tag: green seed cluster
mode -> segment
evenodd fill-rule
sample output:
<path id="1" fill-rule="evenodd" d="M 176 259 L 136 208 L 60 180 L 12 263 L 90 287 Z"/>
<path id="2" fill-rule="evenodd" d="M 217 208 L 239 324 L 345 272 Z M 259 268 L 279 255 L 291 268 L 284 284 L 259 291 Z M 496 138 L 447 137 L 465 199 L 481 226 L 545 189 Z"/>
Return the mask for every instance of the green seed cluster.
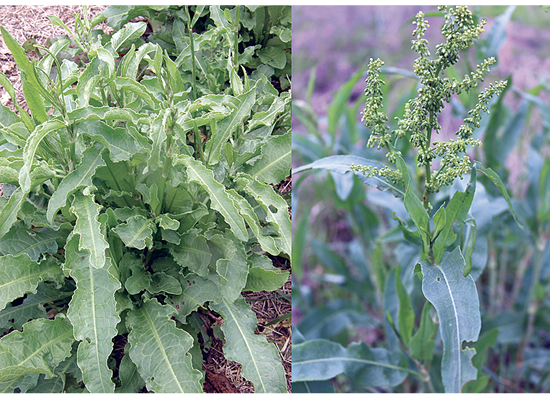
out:
<path id="1" fill-rule="evenodd" d="M 398 155 L 392 144 L 402 137 L 408 137 L 412 145 L 417 149 L 417 165 L 426 169 L 425 189 L 427 193 L 439 191 L 441 187 L 451 185 L 456 178 L 462 178 L 471 169 L 471 162 L 466 153 L 468 146 L 481 146 L 481 141 L 472 139 L 474 129 L 479 127 L 481 111 L 489 113 L 488 102 L 492 97 L 501 93 L 507 84 L 503 81 L 493 84 L 479 94 L 477 103 L 464 120 L 464 123 L 456 133 L 458 139 L 447 142 L 432 142 L 432 132 L 439 132 L 441 128 L 438 122 L 437 117 L 454 94 L 468 93 L 482 82 L 491 65 L 496 62 L 494 58 L 485 59 L 476 69 L 461 80 L 454 78 L 443 77 L 443 71 L 459 61 L 460 52 L 469 48 L 480 35 L 486 22 L 475 23 L 472 13 L 464 6 L 450 7 L 440 5 L 439 10 L 444 13 L 445 22 L 442 27 L 444 42 L 436 46 L 436 58 L 431 60 L 427 40 L 423 37 L 429 25 L 421 11 L 417 14 L 415 23 L 416 27 L 413 33 L 412 48 L 419 56 L 414 62 L 414 71 L 421 83 L 416 97 L 408 101 L 402 118 L 397 118 L 397 129 L 391 131 L 387 123 L 388 119 L 383 110 L 382 80 L 380 76 L 382 63 L 381 59 L 371 60 L 368 70 L 365 107 L 362 120 L 371 131 L 368 147 L 388 148 L 387 157 L 390 163 L 395 163 Z M 369 167 L 355 166 L 355 171 L 360 171 L 369 176 L 381 175 L 395 182 L 403 177 L 396 171 L 388 168 L 380 169 Z M 440 168 L 432 173 L 430 168 L 433 161 L 440 158 Z"/>

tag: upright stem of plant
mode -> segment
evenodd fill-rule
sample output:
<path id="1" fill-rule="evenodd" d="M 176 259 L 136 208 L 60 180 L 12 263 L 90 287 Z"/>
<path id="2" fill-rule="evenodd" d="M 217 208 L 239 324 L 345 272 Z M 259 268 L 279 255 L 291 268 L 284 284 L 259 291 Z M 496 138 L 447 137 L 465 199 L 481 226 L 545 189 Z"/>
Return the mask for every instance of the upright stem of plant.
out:
<path id="1" fill-rule="evenodd" d="M 238 55 L 239 55 L 238 49 L 239 41 L 239 27 L 240 19 L 239 21 L 240 15 L 240 6 L 238 5 L 236 6 L 235 27 L 234 48 L 234 52 L 233 56 L 234 56 L 233 62 L 235 70 L 238 71 L 239 61 Z"/>
<path id="2" fill-rule="evenodd" d="M 489 314 L 494 314 L 496 310 L 497 278 L 497 263 L 495 249 L 494 241 L 492 233 L 488 235 L 488 245 L 489 257 L 488 261 L 489 275 Z"/>
<path id="3" fill-rule="evenodd" d="M 184 6 L 187 14 L 187 26 L 189 34 L 190 40 L 191 51 L 192 65 L 192 73 L 193 101 L 196 100 L 197 96 L 196 89 L 196 66 L 195 64 L 196 62 L 194 54 L 194 42 L 190 16 L 188 6 Z"/>

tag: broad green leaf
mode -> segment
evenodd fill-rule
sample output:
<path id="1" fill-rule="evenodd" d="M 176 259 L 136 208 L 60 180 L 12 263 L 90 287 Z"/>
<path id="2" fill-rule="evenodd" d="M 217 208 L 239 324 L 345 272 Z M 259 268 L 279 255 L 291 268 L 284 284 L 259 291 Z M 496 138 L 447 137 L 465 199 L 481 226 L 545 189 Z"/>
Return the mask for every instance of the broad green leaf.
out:
<path id="1" fill-rule="evenodd" d="M 264 235 L 264 234 L 257 215 L 249 202 L 234 190 L 232 189 L 226 191 L 231 195 L 234 202 L 238 205 L 240 213 L 257 239 L 262 249 L 273 255 L 278 255 L 280 251 L 276 246 L 274 238 L 268 235 Z"/>
<path id="2" fill-rule="evenodd" d="M 152 275 L 151 279 L 151 283 L 147 289 L 149 293 L 154 294 L 158 294 L 162 292 L 167 294 L 178 295 L 182 294 L 182 287 L 180 283 L 177 279 L 172 276 L 168 275 L 164 272 L 157 272 Z"/>
<path id="3" fill-rule="evenodd" d="M 0 251 L 5 255 L 9 255 L 17 256 L 24 253 L 28 254 L 32 261 L 37 261 L 42 253 L 49 253 L 53 254 L 57 253 L 58 246 L 55 240 L 62 237 L 62 235 L 48 228 L 43 228 L 35 230 L 29 230 L 24 223 L 18 221 L 0 241 Z"/>
<path id="4" fill-rule="evenodd" d="M 24 393 L 36 386 L 40 377 L 40 373 L 34 373 L 14 378 L 10 380 L 4 382 L 0 382 L 0 393 L 16 393 L 15 389 L 19 389 L 20 393 Z"/>
<path id="5" fill-rule="evenodd" d="M 286 67 L 287 57 L 285 51 L 277 47 L 273 46 L 269 46 L 261 49 L 257 53 L 258 56 L 264 65 L 265 64 L 277 69 L 282 69 Z"/>
<path id="6" fill-rule="evenodd" d="M 328 380 L 345 373 L 354 383 L 362 386 L 381 387 L 391 387 L 401 384 L 405 378 L 409 369 L 402 367 L 403 358 L 401 353 L 397 352 L 392 353 L 382 348 L 370 348 L 363 343 L 353 343 L 346 348 L 337 343 L 326 340 L 311 340 L 293 346 L 293 361 L 292 378 L 293 382 L 303 381 Z"/>
<path id="7" fill-rule="evenodd" d="M 164 57 L 170 88 L 174 94 L 178 93 L 184 90 L 185 88 L 181 75 L 175 63 L 171 60 L 169 56 L 165 54 Z"/>
<path id="8" fill-rule="evenodd" d="M 155 225 L 151 220 L 139 215 L 128 218 L 127 223 L 118 225 L 117 227 L 112 229 L 123 241 L 127 245 L 125 246 L 136 248 L 142 250 L 146 247 L 152 248 L 153 242 L 153 233 L 156 229 Z"/>
<path id="9" fill-rule="evenodd" d="M 446 247 L 454 243 L 456 236 L 453 231 L 453 222 L 461 223 L 467 216 L 472 203 L 476 188 L 476 175 L 475 168 L 472 172 L 469 184 L 464 192 L 456 191 L 445 210 L 445 224 L 440 233 L 435 240 L 433 245 L 434 255 L 435 256 L 434 260 L 435 264 L 440 262 Z"/>
<path id="10" fill-rule="evenodd" d="M 146 382 L 148 390 L 160 393 L 197 393 L 202 392 L 201 373 L 192 367 L 192 359 L 188 352 L 193 345 L 193 339 L 186 331 L 176 328 L 174 320 L 169 319 L 177 313 L 173 307 L 159 304 L 155 299 L 145 301 L 141 307 L 128 313 L 127 324 L 130 330 L 128 337 L 129 351 L 130 358 L 136 365 L 141 376 Z"/>
<path id="11" fill-rule="evenodd" d="M 116 326 L 119 322 L 120 318 L 116 311 L 114 294 L 121 286 L 118 280 L 109 273 L 108 267 L 96 268 L 93 257 L 88 250 L 78 249 L 82 244 L 83 237 L 75 234 L 70 237 L 65 247 L 66 259 L 64 268 L 75 281 L 77 287 L 70 303 L 67 315 L 74 327 L 74 339 L 81 341 L 78 347 L 77 356 L 78 365 L 82 371 L 83 379 L 87 389 L 92 393 L 107 392 L 114 392 L 115 384 L 111 381 L 112 373 L 107 364 L 107 360 L 113 348 L 112 340 L 117 334 Z"/>
<path id="12" fill-rule="evenodd" d="M 126 42 L 133 39 L 138 38 L 143 35 L 146 29 L 147 25 L 145 22 L 139 22 L 137 23 L 130 23 L 126 24 L 123 28 L 114 33 L 111 39 L 110 43 L 114 51 L 117 52 L 122 46 Z"/>
<path id="13" fill-rule="evenodd" d="M 199 277 L 198 275 L 190 274 L 189 275 L 180 277 L 181 282 L 182 292 L 180 295 L 170 295 L 166 301 L 166 302 L 174 307 L 178 313 L 178 320 L 183 321 L 187 316 L 200 307 L 203 307 L 205 302 L 210 301 L 220 300 L 220 293 L 219 288 L 213 281 Z"/>
<path id="14" fill-rule="evenodd" d="M 52 119 L 36 127 L 27 141 L 24 149 L 23 158 L 25 162 L 23 167 L 20 171 L 19 178 L 20 186 L 24 192 L 29 192 L 32 187 L 30 178 L 32 166 L 38 146 L 47 135 L 54 131 L 64 128 L 65 124 L 60 121 Z"/>
<path id="15" fill-rule="evenodd" d="M 111 160 L 115 163 L 122 161 L 129 160 L 138 152 L 143 152 L 143 148 L 134 138 L 131 134 L 128 134 L 128 129 L 119 127 L 114 128 L 102 121 L 90 121 L 78 124 L 78 128 L 81 132 L 90 136 L 106 147 L 109 151 Z"/>
<path id="16" fill-rule="evenodd" d="M 67 201 L 68 197 L 79 189 L 85 187 L 92 186 L 92 179 L 96 171 L 97 167 L 105 165 L 101 155 L 101 151 L 100 146 L 96 145 L 87 149 L 82 155 L 82 161 L 74 170 L 63 179 L 53 194 L 48 203 L 47 216 L 48 222 L 53 223 L 53 220 L 59 209 L 65 206 Z"/>
<path id="17" fill-rule="evenodd" d="M 48 257 L 39 263 L 30 259 L 27 254 L 22 254 L 18 256 L 9 255 L 0 257 L 0 310 L 4 309 L 8 303 L 22 296 L 26 293 L 36 293 L 38 285 L 44 281 L 54 281 L 60 285 L 63 280 L 63 274 L 59 265 L 56 259 L 52 257 Z"/>
<path id="18" fill-rule="evenodd" d="M 212 255 L 206 241 L 205 237 L 199 234 L 199 230 L 193 229 L 181 236 L 181 240 L 179 245 L 170 245 L 170 253 L 179 265 L 187 268 L 198 275 L 205 277 L 208 275 L 208 264 L 210 263 Z"/>
<path id="19" fill-rule="evenodd" d="M 152 280 L 151 274 L 145 270 L 142 261 L 137 260 L 133 261 L 130 267 L 132 275 L 126 279 L 124 285 L 127 291 L 131 295 L 137 295 L 142 291 L 149 288 Z"/>
<path id="20" fill-rule="evenodd" d="M 283 271 L 273 266 L 271 259 L 264 255 L 253 254 L 249 259 L 251 264 L 248 274 L 246 285 L 243 290 L 256 292 L 263 291 L 273 291 L 282 287 L 288 279 L 289 271 Z"/>
<path id="21" fill-rule="evenodd" d="M 440 332 L 443 343 L 443 355 L 441 367 L 442 378 L 446 393 L 459 393 L 466 382 L 476 378 L 477 371 L 473 366 L 471 360 L 475 353 L 475 349 L 469 348 L 462 349 L 463 342 L 475 342 L 478 338 L 481 326 L 478 295 L 474 280 L 470 275 L 463 277 L 463 271 L 466 264 L 458 246 L 453 252 L 444 254 L 442 261 L 439 265 L 432 265 L 426 262 L 421 262 L 423 278 L 422 285 L 422 290 L 427 300 L 431 302 L 437 311 L 440 323 Z"/>
<path id="22" fill-rule="evenodd" d="M 63 315 L 59 315 L 53 320 L 39 319 L 31 321 L 25 324 L 22 332 L 16 331 L 12 332 L 0 339 L 0 383 L 22 376 L 37 373 L 42 373 L 50 377 L 54 376 L 54 368 L 70 355 L 71 348 L 73 341 L 73 332 L 71 324 Z"/>
<path id="23" fill-rule="evenodd" d="M 17 216 L 24 202 L 27 197 L 28 193 L 24 192 L 21 188 L 17 188 L 12 194 L 7 203 L 0 212 L 0 238 L 3 238 L 17 220 Z"/>
<path id="24" fill-rule="evenodd" d="M 136 366 L 129 357 L 126 353 L 122 358 L 119 368 L 119 377 L 121 381 L 121 386 L 116 389 L 115 392 L 120 393 L 137 393 L 145 386 L 145 382 L 140 376 Z"/>
<path id="25" fill-rule="evenodd" d="M 271 184 L 277 184 L 283 180 L 289 175 L 291 167 L 291 132 L 283 135 L 270 137 L 262 148 L 262 154 L 259 160 L 255 162 L 253 166 L 246 166 L 244 171 L 261 182 Z"/>
<path id="26" fill-rule="evenodd" d="M 396 272 L 395 281 L 395 286 L 399 301 L 398 321 L 398 325 L 400 336 L 406 347 L 409 347 L 409 343 L 414 325 L 415 315 L 412 306 L 411 300 L 401 280 L 400 271 L 401 273 L 401 266 L 399 265 Z"/>
<path id="27" fill-rule="evenodd" d="M 221 155 L 221 151 L 224 145 L 231 137 L 233 133 L 249 116 L 256 99 L 256 86 L 237 97 L 240 101 L 240 103 L 228 116 L 217 122 L 216 134 L 206 143 L 205 151 L 208 155 L 207 165 L 215 165 L 220 161 Z"/>
<path id="28" fill-rule="evenodd" d="M 239 297 L 241 292 L 245 286 L 248 272 L 248 264 L 246 260 L 246 253 L 243 244 L 239 241 L 230 238 L 230 233 L 225 236 L 218 234 L 211 237 L 209 243 L 215 245 L 222 252 L 222 256 L 216 260 L 216 272 L 222 278 L 222 283 L 220 287 L 220 291 L 226 301 L 232 302 Z"/>
<path id="29" fill-rule="evenodd" d="M 72 291 L 68 291 L 55 288 L 54 285 L 47 283 L 40 283 L 37 288 L 35 293 L 26 293 L 27 297 L 19 304 L 15 306 L 8 304 L 0 313 L 0 329 L 8 329 L 12 327 L 17 330 L 21 329 L 23 324 L 33 319 L 46 318 L 46 311 L 44 308 L 44 304 L 72 296 Z"/>
<path id="30" fill-rule="evenodd" d="M 349 167 L 352 165 L 365 166 L 371 166 L 379 169 L 385 167 L 382 163 L 352 155 L 335 155 L 316 160 L 312 163 L 291 170 L 293 175 L 309 169 L 325 169 L 340 174 L 345 174 L 348 172 L 352 172 Z M 370 186 L 378 189 L 384 191 L 388 189 L 392 189 L 401 196 L 405 195 L 404 189 L 391 184 L 383 178 L 378 176 L 367 177 L 361 172 L 354 172 L 361 181 Z"/>
<path id="31" fill-rule="evenodd" d="M 291 250 L 291 224 L 288 212 L 288 207 L 285 200 L 276 193 L 271 186 L 259 182 L 255 180 L 246 180 L 245 191 L 251 195 L 265 211 L 267 214 L 266 220 L 276 226 L 280 235 L 276 239 L 276 243 L 280 251 L 290 256 Z"/>
<path id="32" fill-rule="evenodd" d="M 431 303 L 428 301 L 424 304 L 419 328 L 416 334 L 411 337 L 409 346 L 411 357 L 420 361 L 432 360 L 435 348 L 435 340 L 436 328 L 430 316 L 430 311 L 432 307 Z"/>
<path id="33" fill-rule="evenodd" d="M 497 187 L 503 196 L 507 203 L 510 211 L 516 223 L 520 229 L 524 230 L 523 226 L 518 220 L 512 205 L 511 200 L 507 191 L 503 183 L 498 174 L 493 171 L 493 170 L 489 168 L 485 169 L 481 163 L 475 160 L 475 166 L 477 170 L 489 178 Z"/>
<path id="34" fill-rule="evenodd" d="M 224 323 L 221 327 L 225 337 L 226 343 L 223 349 L 226 358 L 242 364 L 241 375 L 254 384 L 255 393 L 287 393 L 285 373 L 280 360 L 279 354 L 275 346 L 267 341 L 266 336 L 253 334 L 257 324 L 256 315 L 242 297 L 231 303 L 223 297 L 220 303 L 211 304 L 211 308 L 223 316 Z"/>
<path id="35" fill-rule="evenodd" d="M 226 192 L 225 187 L 214 179 L 213 172 L 207 168 L 201 163 L 188 156 L 184 155 L 179 159 L 187 168 L 187 174 L 189 181 L 197 181 L 202 188 L 207 191 L 211 199 L 211 207 L 221 213 L 227 223 L 231 226 L 231 230 L 237 238 L 243 241 L 248 241 L 248 235 L 245 224 L 234 203 L 230 195 Z"/>
<path id="36" fill-rule="evenodd" d="M 79 250 L 88 250 L 90 254 L 90 259 L 92 266 L 99 269 L 104 267 L 106 260 L 105 251 L 109 246 L 101 230 L 100 224 L 97 218 L 100 212 L 101 206 L 95 203 L 93 196 L 85 195 L 76 195 L 70 210 L 76 215 L 77 219 L 73 233 L 80 235 Z"/>

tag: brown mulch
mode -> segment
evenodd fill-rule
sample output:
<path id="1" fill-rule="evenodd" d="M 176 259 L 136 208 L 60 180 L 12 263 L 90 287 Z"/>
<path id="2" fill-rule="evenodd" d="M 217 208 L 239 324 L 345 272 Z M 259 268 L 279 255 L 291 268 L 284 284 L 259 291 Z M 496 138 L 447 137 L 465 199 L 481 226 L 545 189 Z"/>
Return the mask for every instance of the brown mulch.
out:
<path id="1" fill-rule="evenodd" d="M 82 6 L 66 6 L 0 5 L 0 24 L 21 44 L 30 39 L 34 39 L 37 44 L 46 45 L 49 38 L 67 34 L 63 28 L 53 25 L 46 15 L 54 15 L 60 18 L 69 28 L 74 29 L 74 14 L 82 11 Z M 267 324 L 291 312 L 291 278 L 278 292 L 242 293 L 251 305 L 258 318 L 258 325 L 256 333 L 266 335 L 268 341 L 273 342 L 278 349 L 287 379 L 287 390 L 291 393 L 291 318 L 269 325 Z M 212 335 L 210 348 L 205 356 L 203 366 L 206 373 L 205 392 L 224 393 L 247 393 L 254 392 L 253 384 L 244 379 L 240 373 L 241 366 L 237 363 L 226 359 L 223 354 L 223 342 Z M 14 86 L 18 103 L 26 110 L 26 105 L 22 91 L 20 77 L 12 55 L 0 38 L 0 71 L 5 74 Z M 13 102 L 4 88 L 0 86 L 0 103 L 15 111 Z M 126 342 L 126 336 L 118 336 L 115 342 L 115 350 L 118 354 L 117 368 Z M 285 270 L 290 268 L 289 261 L 279 257 L 272 257 L 274 265 Z M 291 191 L 291 177 L 276 187 L 284 195 Z M 107 6 L 88 6 L 88 15 L 90 19 L 104 10 Z M 211 313 L 202 319 L 212 321 L 216 317 Z M 109 28 L 103 23 L 100 27 L 107 32 Z M 0 196 L 2 187 L 0 183 Z"/>

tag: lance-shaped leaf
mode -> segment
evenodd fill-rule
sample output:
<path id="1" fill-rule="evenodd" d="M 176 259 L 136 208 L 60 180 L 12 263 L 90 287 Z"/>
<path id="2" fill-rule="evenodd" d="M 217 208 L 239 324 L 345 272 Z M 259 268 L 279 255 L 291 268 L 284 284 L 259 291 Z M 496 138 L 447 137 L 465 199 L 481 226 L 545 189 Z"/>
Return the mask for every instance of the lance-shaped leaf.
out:
<path id="1" fill-rule="evenodd" d="M 392 189 L 401 196 L 406 195 L 403 189 L 393 185 L 383 178 L 378 176 L 368 177 L 361 172 L 353 172 L 350 168 L 351 165 L 362 166 L 371 166 L 379 169 L 385 167 L 382 163 L 372 160 L 352 155 L 336 155 L 323 158 L 306 165 L 297 168 L 292 170 L 292 174 L 296 174 L 306 170 L 315 169 L 325 169 L 340 174 L 344 174 L 348 172 L 352 172 L 356 174 L 361 181 L 368 185 L 383 191 L 388 189 Z"/>
<path id="2" fill-rule="evenodd" d="M 248 193 L 257 201 L 267 214 L 266 220 L 275 226 L 280 234 L 278 238 L 276 238 L 276 242 L 281 252 L 285 253 L 290 256 L 291 250 L 291 224 L 288 212 L 288 207 L 286 201 L 274 191 L 272 187 L 251 179 L 246 180 L 240 177 L 239 182 L 243 181 L 246 185 L 244 189 Z"/>
<path id="3" fill-rule="evenodd" d="M 204 151 L 209 154 L 207 164 L 212 165 L 216 164 L 220 161 L 221 155 L 221 151 L 224 145 L 229 139 L 238 126 L 243 123 L 245 119 L 249 116 L 256 99 L 256 86 L 250 90 L 238 96 L 240 103 L 228 116 L 217 122 L 216 132 L 207 143 Z"/>
<path id="4" fill-rule="evenodd" d="M 65 127 L 65 124 L 57 120 L 50 120 L 36 127 L 29 138 L 27 139 L 23 154 L 24 164 L 20 171 L 19 178 L 19 182 L 21 187 L 24 192 L 29 192 L 32 187 L 30 175 L 37 148 L 44 138 L 45 137 L 52 132 Z"/>
<path id="5" fill-rule="evenodd" d="M 441 263 L 437 265 L 432 265 L 426 262 L 421 262 L 423 278 L 422 289 L 425 296 L 433 305 L 437 311 L 440 323 L 440 333 L 443 343 L 443 355 L 441 369 L 443 382 L 446 393 L 459 393 L 466 382 L 476 378 L 477 372 L 471 361 L 476 349 L 468 348 L 462 349 L 463 342 L 472 342 L 478 339 L 481 326 L 478 295 L 474 280 L 470 275 L 463 277 L 463 270 L 466 264 L 458 246 L 453 252 L 445 254 Z"/>
<path id="6" fill-rule="evenodd" d="M 54 281 L 60 285 L 63 280 L 63 274 L 60 267 L 55 258 L 49 257 L 43 260 L 39 263 L 30 259 L 27 254 L 22 254 L 18 256 L 9 255 L 0 257 L 0 310 L 4 309 L 8 303 L 22 296 L 26 293 L 36 293 L 38 285 L 44 281 Z"/>
<path id="7" fill-rule="evenodd" d="M 411 357 L 421 361 L 432 360 L 435 348 L 435 340 L 436 328 L 430 316 L 430 311 L 433 307 L 429 301 L 427 301 L 424 306 L 421 317 L 420 325 L 416 334 L 411 337 L 409 346 Z"/>
<path id="8" fill-rule="evenodd" d="M 5 255 L 9 254 L 16 256 L 24 253 L 28 254 L 32 261 L 37 261 L 42 253 L 57 253 L 58 246 L 55 239 L 61 238 L 62 235 L 48 228 L 43 228 L 39 230 L 29 230 L 23 222 L 17 222 L 14 226 L 0 241 L 0 251 Z"/>
<path id="9" fill-rule="evenodd" d="M 242 375 L 254 384 L 255 393 L 286 393 L 286 380 L 284 370 L 281 363 L 278 351 L 274 345 L 268 342 L 265 336 L 253 334 L 257 324 L 256 315 L 242 297 L 231 303 L 223 297 L 220 303 L 211 304 L 211 308 L 222 315 L 224 323 L 221 327 L 225 337 L 226 343 L 223 349 L 226 358 L 242 364 Z"/>
<path id="10" fill-rule="evenodd" d="M 55 215 L 60 208 L 65 206 L 69 196 L 80 188 L 92 186 L 92 178 L 94 175 L 97 167 L 105 165 L 101 155 L 101 151 L 100 146 L 96 145 L 87 149 L 82 155 L 82 161 L 74 170 L 63 179 L 53 194 L 48 204 L 47 215 L 48 222 L 51 224 Z"/>
<path id="11" fill-rule="evenodd" d="M 269 137 L 265 145 L 261 148 L 262 154 L 260 159 L 255 162 L 253 166 L 246 166 L 245 171 L 260 182 L 271 184 L 277 184 L 283 180 L 289 175 L 291 167 L 291 132 L 283 135 Z"/>
<path id="12" fill-rule="evenodd" d="M 231 226 L 231 230 L 237 238 L 243 241 L 248 241 L 248 235 L 244 221 L 238 211 L 236 206 L 231 197 L 226 191 L 224 186 L 215 180 L 212 171 L 206 168 L 199 162 L 188 156 L 181 156 L 180 159 L 187 167 L 187 174 L 189 181 L 197 181 L 201 187 L 207 191 L 211 199 L 211 204 L 212 208 L 220 212 L 223 216 L 226 222 Z"/>
<path id="13" fill-rule="evenodd" d="M 27 197 L 28 193 L 23 192 L 22 188 L 17 188 L 12 194 L 8 201 L 5 205 L 0 212 L 0 239 L 9 231 L 12 226 L 17 220 L 17 216 L 24 202 Z"/>
<path id="14" fill-rule="evenodd" d="M 103 268 L 106 262 L 105 251 L 109 246 L 101 230 L 101 226 L 97 218 L 100 210 L 101 206 L 95 203 L 93 196 L 83 195 L 77 195 L 74 200 L 71 210 L 77 217 L 74 233 L 81 235 L 79 246 L 79 250 L 87 249 L 90 253 L 92 265 L 96 268 Z"/>
<path id="15" fill-rule="evenodd" d="M 0 382 L 8 381 L 26 375 L 38 373 L 43 373 L 50 377 L 54 376 L 54 368 L 70 355 L 71 347 L 74 341 L 71 323 L 63 315 L 59 315 L 53 320 L 39 319 L 26 323 L 23 328 L 23 332 L 15 331 L 0 339 Z"/>
<path id="16" fill-rule="evenodd" d="M 70 236 L 65 247 L 66 259 L 64 268 L 76 282 L 77 288 L 69 305 L 68 317 L 73 325 L 75 339 L 81 341 L 77 353 L 77 361 L 83 375 L 83 379 L 87 389 L 92 393 L 107 392 L 114 392 L 115 384 L 111 381 L 112 373 L 107 364 L 107 360 L 113 348 L 112 338 L 117 335 L 116 325 L 120 322 L 120 318 L 116 311 L 116 306 L 114 294 L 121 286 L 119 281 L 109 273 L 108 267 L 95 268 L 92 257 L 89 251 L 79 249 L 79 241 L 84 239 L 75 234 Z"/>
<path id="17" fill-rule="evenodd" d="M 126 41 L 138 38 L 143 35 L 146 29 L 147 24 L 143 22 L 136 23 L 128 23 L 121 29 L 115 33 L 113 35 L 110 43 L 114 51 L 117 52 Z"/>
<path id="18" fill-rule="evenodd" d="M 153 233 L 156 228 L 154 223 L 150 220 L 141 215 L 137 215 L 129 218 L 126 224 L 119 224 L 114 230 L 128 247 L 133 247 L 142 250 L 146 247 L 152 247 L 153 241 Z"/>
<path id="19" fill-rule="evenodd" d="M 193 338 L 186 332 L 175 327 L 175 322 L 170 318 L 177 313 L 172 306 L 164 306 L 154 299 L 146 300 L 140 308 L 128 312 L 127 325 L 130 330 L 127 341 L 130 345 L 129 356 L 136 365 L 141 376 L 146 382 L 148 390 L 160 393 L 197 393 L 202 392 L 201 373 L 192 367 L 192 359 L 188 351 L 193 347 Z"/>
<path id="20" fill-rule="evenodd" d="M 391 353 L 384 348 L 369 348 L 365 343 L 353 343 L 346 349 L 339 344 L 328 340 L 311 340 L 293 346 L 293 357 L 292 378 L 293 382 L 320 380 L 328 380 L 341 374 L 347 374 L 355 384 L 373 387 L 391 387 L 401 384 L 410 370 L 402 366 L 404 358 L 400 352 Z"/>
<path id="21" fill-rule="evenodd" d="M 68 113 L 69 121 L 73 124 L 89 121 L 98 120 L 107 120 L 126 121 L 135 125 L 142 124 L 150 125 L 152 120 L 145 114 L 138 113 L 132 109 L 128 108 L 100 107 L 84 106 L 86 107 L 78 108 Z"/>
<path id="22" fill-rule="evenodd" d="M 476 172 L 473 168 L 470 180 L 465 192 L 457 191 L 453 196 L 444 210 L 445 218 L 444 225 L 436 239 L 433 245 L 434 255 L 435 257 L 434 262 L 439 263 L 442 259 L 445 248 L 454 243 L 456 239 L 456 234 L 454 234 L 452 226 L 454 222 L 459 223 L 463 221 L 467 216 L 473 200 L 476 188 Z M 437 222 L 436 217 L 433 217 L 437 227 Z M 441 209 L 435 214 L 440 213 Z"/>

